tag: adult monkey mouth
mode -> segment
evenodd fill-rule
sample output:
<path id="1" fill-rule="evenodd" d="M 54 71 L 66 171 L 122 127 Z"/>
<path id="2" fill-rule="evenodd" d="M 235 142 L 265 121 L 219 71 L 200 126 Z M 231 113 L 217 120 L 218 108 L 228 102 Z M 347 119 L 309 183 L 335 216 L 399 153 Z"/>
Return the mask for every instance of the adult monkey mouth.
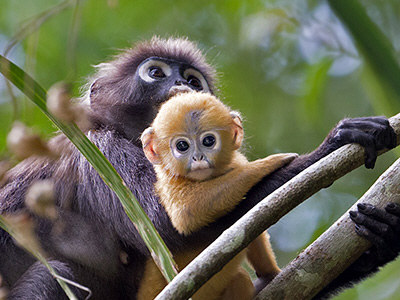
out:
<path id="1" fill-rule="evenodd" d="M 183 93 L 192 92 L 196 91 L 186 85 L 175 85 L 169 89 L 168 98 L 170 98 L 178 94 L 179 93 Z"/>
<path id="2" fill-rule="evenodd" d="M 196 90 L 193 89 L 186 85 L 173 85 L 168 92 L 167 97 L 161 101 L 158 101 L 155 106 L 157 111 L 159 111 L 158 110 L 162 104 L 169 100 L 172 97 L 178 94 L 183 93 L 195 92 Z"/>

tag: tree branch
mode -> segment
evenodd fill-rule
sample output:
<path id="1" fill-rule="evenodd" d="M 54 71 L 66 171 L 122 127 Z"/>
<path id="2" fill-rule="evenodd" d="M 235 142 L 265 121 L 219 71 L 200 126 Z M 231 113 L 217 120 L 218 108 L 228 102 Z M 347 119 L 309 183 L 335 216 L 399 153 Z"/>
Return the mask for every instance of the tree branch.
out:
<path id="1" fill-rule="evenodd" d="M 343 216 L 287 266 L 282 271 L 266 288 L 259 293 L 256 299 L 294 299 L 309 299 L 314 296 L 348 267 L 368 249 L 371 245 L 367 240 L 360 237 L 354 232 L 354 224 L 349 217 L 348 211 Z M 400 203 L 400 159 L 398 159 L 374 184 L 349 210 L 357 210 L 357 203 L 369 203 L 382 208 L 389 202 L 396 202 Z"/>
<path id="2" fill-rule="evenodd" d="M 333 182 L 364 163 L 364 150 L 360 145 L 352 144 L 340 148 L 303 171 L 265 198 L 227 230 L 175 277 L 161 293 L 157 296 L 156 300 L 167 299 L 187 299 L 213 275 L 221 270 L 223 266 L 265 230 L 275 223 L 292 209 L 323 188 L 330 186 Z M 398 137 L 400 133 L 400 113 L 389 120 Z"/>

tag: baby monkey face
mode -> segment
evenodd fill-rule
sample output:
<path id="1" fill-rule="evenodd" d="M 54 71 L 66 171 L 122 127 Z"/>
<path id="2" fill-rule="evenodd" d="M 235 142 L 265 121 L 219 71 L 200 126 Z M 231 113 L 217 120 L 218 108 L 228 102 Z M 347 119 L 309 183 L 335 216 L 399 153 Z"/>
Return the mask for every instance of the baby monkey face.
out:
<path id="1" fill-rule="evenodd" d="M 173 155 L 176 160 L 186 171 L 186 177 L 195 180 L 204 180 L 212 176 L 214 170 L 217 157 L 221 149 L 221 134 L 216 130 L 210 130 L 208 131 L 188 133 L 184 135 L 180 135 L 176 136 L 170 140 L 170 148 Z"/>
<path id="2" fill-rule="evenodd" d="M 158 176 L 164 175 L 173 178 L 188 178 L 195 181 L 201 181 L 211 179 L 227 172 L 235 151 L 240 148 L 243 137 L 243 130 L 240 115 L 236 112 L 231 110 L 213 95 L 206 93 L 191 93 L 177 94 L 162 105 L 152 125 L 142 133 L 141 138 L 144 153 L 148 159 L 154 166 Z"/>

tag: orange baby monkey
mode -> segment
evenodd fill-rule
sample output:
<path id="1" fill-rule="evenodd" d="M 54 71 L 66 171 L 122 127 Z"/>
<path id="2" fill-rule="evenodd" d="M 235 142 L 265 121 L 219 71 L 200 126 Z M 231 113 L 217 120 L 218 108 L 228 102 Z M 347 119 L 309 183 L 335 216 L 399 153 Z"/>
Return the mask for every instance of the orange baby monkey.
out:
<path id="1" fill-rule="evenodd" d="M 238 150 L 242 143 L 244 134 L 240 114 L 232 111 L 214 96 L 204 93 L 186 93 L 175 96 L 162 105 L 152 125 L 143 132 L 141 138 L 145 155 L 154 166 L 157 176 L 155 187 L 157 193 L 176 230 L 185 235 L 193 233 L 231 211 L 242 199 L 250 188 L 267 175 L 293 160 L 298 155 L 293 153 L 272 155 L 265 158 L 250 162 Z M 249 276 L 240 266 L 246 256 L 260 277 L 270 281 L 279 271 L 267 234 L 262 234 L 200 289 L 192 298 L 197 299 L 251 299 L 254 295 L 254 288 Z M 153 299 L 166 283 L 150 261 L 146 264 L 145 275 L 138 294 L 138 299 Z M 188 253 L 174 253 L 178 265 L 181 269 L 208 245 L 203 246 Z"/>

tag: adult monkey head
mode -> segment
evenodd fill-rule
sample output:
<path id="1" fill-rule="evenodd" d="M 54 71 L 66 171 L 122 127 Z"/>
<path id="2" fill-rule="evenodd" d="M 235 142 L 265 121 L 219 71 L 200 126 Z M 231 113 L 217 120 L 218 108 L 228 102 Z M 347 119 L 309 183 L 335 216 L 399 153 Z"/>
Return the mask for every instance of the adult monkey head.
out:
<path id="1" fill-rule="evenodd" d="M 140 133 L 150 125 L 156 114 L 160 105 L 178 92 L 200 91 L 215 94 L 215 69 L 208 64 L 196 44 L 186 39 L 177 38 L 162 39 L 154 36 L 150 41 L 141 42 L 131 49 L 125 51 L 110 62 L 99 64 L 97 73 L 93 76 L 88 94 L 91 108 L 91 118 L 95 128 L 108 127 L 116 130 L 134 142 L 139 142 Z"/>

